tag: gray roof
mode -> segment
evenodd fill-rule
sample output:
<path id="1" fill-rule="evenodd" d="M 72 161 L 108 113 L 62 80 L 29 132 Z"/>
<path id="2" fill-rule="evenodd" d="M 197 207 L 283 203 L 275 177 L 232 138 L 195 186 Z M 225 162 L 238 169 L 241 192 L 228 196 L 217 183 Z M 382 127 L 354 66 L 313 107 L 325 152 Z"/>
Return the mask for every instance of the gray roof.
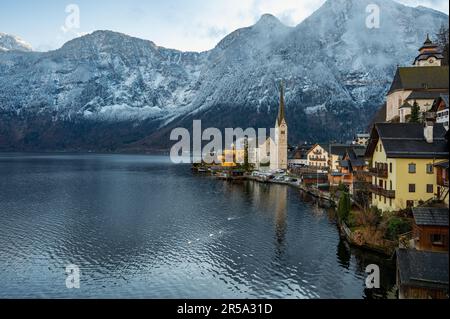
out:
<path id="1" fill-rule="evenodd" d="M 413 91 L 406 99 L 406 101 L 411 100 L 419 100 L 423 99 L 428 100 L 435 100 L 435 99 L 440 97 L 444 92 L 440 91 Z"/>
<path id="2" fill-rule="evenodd" d="M 445 138 L 446 130 L 442 124 L 434 124 L 434 139 L 433 143 L 427 143 L 424 136 L 424 129 L 422 124 L 418 123 L 377 123 L 374 127 L 366 154 L 366 156 L 371 158 L 379 139 L 381 139 L 388 158 L 419 158 L 442 159 L 448 158 L 448 146 Z"/>
<path id="3" fill-rule="evenodd" d="M 361 152 L 365 153 L 365 149 L 366 147 L 361 145 L 345 144 L 331 144 L 328 151 L 332 150 L 331 151 L 331 154 L 336 155 L 343 156 L 345 155 L 347 151 L 353 150 L 356 152 L 361 153 Z"/>
<path id="4" fill-rule="evenodd" d="M 422 207 L 417 207 L 412 210 L 413 212 L 415 223 L 420 226 L 449 226 L 449 210 L 446 208 Z"/>
<path id="5" fill-rule="evenodd" d="M 396 73 L 388 95 L 393 92 L 399 90 L 429 90 L 433 89 L 438 90 L 449 90 L 449 70 L 448 66 L 430 66 L 418 67 L 412 66 L 414 67 L 399 67 Z"/>
<path id="6" fill-rule="evenodd" d="M 448 289 L 449 265 L 448 253 L 440 253 L 414 250 L 410 249 L 397 249 L 396 253 L 397 257 L 397 264 L 400 280 L 400 284 L 410 286 L 427 288 Z"/>

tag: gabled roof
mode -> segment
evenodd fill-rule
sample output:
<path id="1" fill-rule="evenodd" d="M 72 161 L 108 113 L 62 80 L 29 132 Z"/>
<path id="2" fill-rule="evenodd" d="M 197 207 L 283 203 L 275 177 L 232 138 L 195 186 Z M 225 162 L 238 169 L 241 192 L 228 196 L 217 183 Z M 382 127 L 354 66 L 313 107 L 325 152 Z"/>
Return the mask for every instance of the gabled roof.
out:
<path id="1" fill-rule="evenodd" d="M 415 66 L 411 67 L 399 67 L 396 72 L 393 82 L 389 91 L 388 95 L 395 91 L 400 90 L 448 90 L 449 86 L 449 70 L 448 66 L 430 66 L 418 67 Z"/>
<path id="2" fill-rule="evenodd" d="M 446 94 L 442 94 L 434 100 L 431 110 L 433 112 L 437 112 L 442 102 L 444 103 L 446 109 L 447 108 L 448 110 L 449 104 L 449 95 L 448 93 Z"/>
<path id="3" fill-rule="evenodd" d="M 449 210 L 446 208 L 424 207 L 417 207 L 412 209 L 414 217 L 415 223 L 419 226 L 438 226 L 449 227 Z"/>
<path id="4" fill-rule="evenodd" d="M 319 143 L 318 143 L 314 145 L 308 150 L 307 154 L 311 153 L 317 146 L 319 146 L 323 149 L 328 153 L 329 151 L 329 144 Z"/>
<path id="5" fill-rule="evenodd" d="M 449 279 L 449 258 L 448 253 L 439 253 L 423 251 L 419 251 L 410 249 L 397 249 L 396 253 L 397 257 L 397 263 L 400 280 L 400 284 L 410 286 L 427 288 L 448 289 Z"/>
<path id="6" fill-rule="evenodd" d="M 442 124 L 434 124 L 434 136 L 433 143 L 427 143 L 424 136 L 424 129 L 422 124 L 418 123 L 376 123 L 373 129 L 365 157 L 372 157 L 376 146 L 379 140 L 382 140 L 384 150 L 388 158 L 419 158 L 442 159 L 448 158 L 448 146 L 445 137 L 447 132 Z"/>

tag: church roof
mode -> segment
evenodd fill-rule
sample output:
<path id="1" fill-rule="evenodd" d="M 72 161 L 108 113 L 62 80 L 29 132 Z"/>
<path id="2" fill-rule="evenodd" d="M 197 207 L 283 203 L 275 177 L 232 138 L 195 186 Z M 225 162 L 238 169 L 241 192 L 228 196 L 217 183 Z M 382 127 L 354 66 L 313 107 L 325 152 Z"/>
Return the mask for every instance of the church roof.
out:
<path id="1" fill-rule="evenodd" d="M 449 70 L 448 66 L 425 66 L 423 67 L 399 67 L 396 73 L 388 95 L 397 90 L 424 90 L 437 89 L 441 90 L 449 88 Z"/>
<path id="2" fill-rule="evenodd" d="M 408 101 L 415 100 L 434 100 L 440 97 L 444 92 L 445 91 L 413 91 L 407 98 L 406 100 Z"/>

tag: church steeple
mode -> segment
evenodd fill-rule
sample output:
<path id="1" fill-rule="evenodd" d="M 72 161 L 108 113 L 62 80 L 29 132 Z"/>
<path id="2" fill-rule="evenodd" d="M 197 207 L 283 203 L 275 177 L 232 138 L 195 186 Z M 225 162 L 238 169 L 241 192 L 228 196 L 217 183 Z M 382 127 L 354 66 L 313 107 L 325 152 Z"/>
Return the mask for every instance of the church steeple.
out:
<path id="1" fill-rule="evenodd" d="M 418 66 L 441 66 L 442 62 L 444 57 L 437 44 L 433 43 L 428 33 L 426 39 L 426 40 L 419 50 L 419 54 L 414 61 L 413 65 Z"/>
<path id="2" fill-rule="evenodd" d="M 279 126 L 283 121 L 283 119 L 286 123 L 285 114 L 285 110 L 284 91 L 284 84 L 282 80 L 280 83 L 280 102 L 277 120 L 277 125 Z"/>

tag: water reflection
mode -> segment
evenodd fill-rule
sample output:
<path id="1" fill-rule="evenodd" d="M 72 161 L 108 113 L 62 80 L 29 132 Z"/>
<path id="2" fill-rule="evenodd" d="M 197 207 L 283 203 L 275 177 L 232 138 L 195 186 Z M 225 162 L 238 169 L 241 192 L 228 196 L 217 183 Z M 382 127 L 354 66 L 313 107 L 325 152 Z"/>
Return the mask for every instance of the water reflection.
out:
<path id="1" fill-rule="evenodd" d="M 283 185 L 269 185 L 250 182 L 223 182 L 204 176 L 192 176 L 188 166 L 172 166 L 165 158 L 144 156 L 76 155 L 0 155 L 0 297 L 90 297 L 187 298 L 364 298 L 386 297 L 394 282 L 392 262 L 384 258 L 348 247 L 340 238 L 332 211 L 325 208 L 308 195 Z M 370 263 L 378 263 L 382 269 L 382 290 L 368 291 L 364 288 L 365 266 Z M 64 266 L 70 263 L 79 264 L 83 274 L 82 289 L 78 291 L 66 291 Z"/>

